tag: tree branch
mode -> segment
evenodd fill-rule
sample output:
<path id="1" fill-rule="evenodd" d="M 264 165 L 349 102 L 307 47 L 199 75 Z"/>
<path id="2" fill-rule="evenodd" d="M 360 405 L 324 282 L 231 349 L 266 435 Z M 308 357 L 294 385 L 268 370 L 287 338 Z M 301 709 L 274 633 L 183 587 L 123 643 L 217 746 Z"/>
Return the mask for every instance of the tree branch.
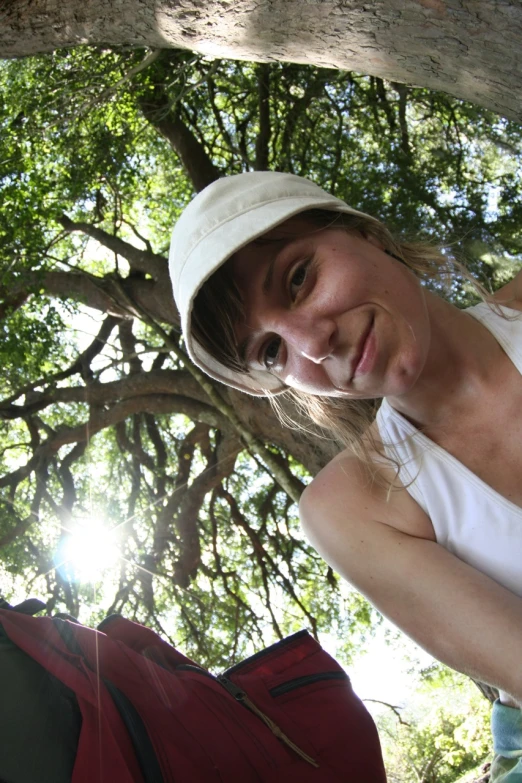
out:
<path id="1" fill-rule="evenodd" d="M 264 62 L 257 67 L 257 74 L 259 117 L 259 131 L 256 140 L 255 170 L 261 171 L 268 170 L 269 156 L 269 142 L 271 133 L 270 120 L 270 66 Z"/>
<path id="2" fill-rule="evenodd" d="M 0 487 L 15 486 L 33 472 L 41 459 L 52 456 L 64 445 L 86 441 L 101 430 L 117 423 L 136 413 L 145 412 L 159 414 L 181 413 L 194 420 L 206 423 L 213 427 L 227 429 L 228 422 L 220 416 L 212 407 L 181 396 L 169 395 L 148 395 L 146 396 L 136 396 L 118 403 L 108 410 L 94 409 L 88 421 L 75 427 L 67 427 L 51 434 L 36 450 L 28 463 L 12 472 L 0 477 Z"/>
<path id="3" fill-rule="evenodd" d="M 139 396 L 144 397 L 148 395 L 170 395 L 178 397 L 187 397 L 206 404 L 206 396 L 187 372 L 172 370 L 153 370 L 133 375 L 129 375 L 115 381 L 104 383 L 94 381 L 86 385 L 51 389 L 47 392 L 33 393 L 29 402 L 24 405 L 0 404 L 0 418 L 7 419 L 27 417 L 53 404 L 82 402 L 100 406 Z M 217 419 L 222 425 L 224 421 L 217 413 Z"/>
<path id="4" fill-rule="evenodd" d="M 329 77 L 330 73 L 327 69 L 319 69 L 314 76 L 307 84 L 301 97 L 295 98 L 287 112 L 281 143 L 281 150 L 282 160 L 280 166 L 280 170 L 293 172 L 292 157 L 292 148 L 291 139 L 294 137 L 296 125 L 300 116 L 305 114 L 314 98 L 318 97 L 324 90 L 326 81 Z"/>
<path id="5" fill-rule="evenodd" d="M 394 113 L 392 107 L 389 102 L 383 80 L 380 78 L 371 79 L 372 83 L 375 83 L 377 95 L 386 117 L 392 137 L 395 135 L 396 127 L 396 122 Z"/>
<path id="6" fill-rule="evenodd" d="M 247 534 L 253 546 L 254 552 L 261 568 L 264 574 L 267 564 L 271 569 L 273 575 L 279 577 L 281 583 L 287 594 L 294 600 L 310 623 L 314 637 L 317 638 L 317 621 L 298 596 L 291 581 L 287 578 L 275 562 L 262 543 L 259 533 L 247 524 L 240 511 L 235 498 L 229 492 L 222 488 L 219 493 L 227 502 L 230 507 L 232 520 L 242 528 Z M 266 589 L 268 601 L 268 583 Z"/>
<path id="7" fill-rule="evenodd" d="M 165 91 L 162 83 L 156 75 L 153 79 L 153 89 L 138 98 L 138 103 L 146 119 L 169 143 L 179 157 L 196 191 L 200 191 L 220 177 L 220 171 L 213 163 L 207 154 L 204 147 L 182 120 L 178 109 L 173 109 L 172 103 Z"/>
<path id="8" fill-rule="evenodd" d="M 9 408 L 11 403 L 22 396 L 30 394 L 35 388 L 43 386 L 49 387 L 78 373 L 85 380 L 92 377 L 90 365 L 94 358 L 102 351 L 119 319 L 108 315 L 102 322 L 99 332 L 88 347 L 78 356 L 70 367 L 64 370 L 36 380 L 19 388 L 14 394 L 0 402 L 0 418 L 17 418 L 20 413 Z M 38 406 L 35 410 L 41 410 Z M 42 399 L 37 395 L 38 400 Z"/>
<path id="9" fill-rule="evenodd" d="M 76 300 L 92 308 L 121 318 L 135 315 L 129 307 L 129 297 L 163 323 L 178 326 L 179 319 L 170 284 L 131 277 L 119 280 L 110 275 L 100 278 L 83 272 L 69 272 L 52 270 L 46 273 L 42 280 L 38 280 L 39 285 L 47 295 Z M 27 275 L 23 285 L 28 288 L 32 281 Z"/>
<path id="10" fill-rule="evenodd" d="M 58 220 L 67 233 L 80 232 L 92 238 L 111 251 L 121 256 L 127 260 L 131 269 L 149 275 L 156 280 L 161 280 L 164 285 L 168 280 L 168 262 L 166 258 L 149 250 L 142 250 L 96 226 L 86 222 L 74 222 L 64 213 Z"/>
<path id="11" fill-rule="evenodd" d="M 0 296 L 4 297 L 0 304 L 0 320 L 4 319 L 4 318 L 20 308 L 27 300 L 29 296 L 29 292 L 21 292 L 14 295 L 5 294 L 3 288 L 0 292 Z"/>
<path id="12" fill-rule="evenodd" d="M 368 698 L 361 701 L 368 702 L 377 703 L 387 707 L 394 712 L 398 720 L 401 725 L 409 726 L 410 724 L 403 720 L 401 715 L 399 711 L 401 708 L 380 700 Z"/>
<path id="13" fill-rule="evenodd" d="M 401 148 L 407 160 L 411 161 L 411 149 L 409 139 L 409 133 L 406 114 L 407 104 L 407 97 L 410 90 L 403 84 L 392 81 L 391 85 L 395 89 L 399 96 L 399 123 L 401 134 Z"/>
<path id="14" fill-rule="evenodd" d="M 32 524 L 40 519 L 40 507 L 42 499 L 45 493 L 48 473 L 48 460 L 43 456 L 39 456 L 34 459 L 33 466 L 36 476 L 36 486 L 29 513 L 24 519 L 17 516 L 13 508 L 11 512 L 16 521 L 15 526 L 0 539 L 0 548 L 8 545 L 17 538 L 25 534 Z"/>
<path id="15" fill-rule="evenodd" d="M 214 407 L 228 419 L 232 427 L 239 433 L 250 452 L 259 457 L 264 465 L 288 495 L 297 503 L 304 488 L 304 484 L 289 471 L 285 470 L 262 441 L 254 436 L 241 420 L 232 406 L 228 404 L 216 389 L 213 381 L 191 361 L 175 340 L 145 311 L 136 302 L 136 307 L 140 312 L 142 319 L 154 329 L 162 338 L 165 343 L 193 376 L 208 396 Z"/>
<path id="16" fill-rule="evenodd" d="M 124 360 L 129 366 L 129 375 L 133 376 L 142 372 L 142 364 L 136 353 L 136 339 L 133 333 L 133 322 L 129 320 L 121 320 L 119 326 L 119 339 L 122 350 Z"/>

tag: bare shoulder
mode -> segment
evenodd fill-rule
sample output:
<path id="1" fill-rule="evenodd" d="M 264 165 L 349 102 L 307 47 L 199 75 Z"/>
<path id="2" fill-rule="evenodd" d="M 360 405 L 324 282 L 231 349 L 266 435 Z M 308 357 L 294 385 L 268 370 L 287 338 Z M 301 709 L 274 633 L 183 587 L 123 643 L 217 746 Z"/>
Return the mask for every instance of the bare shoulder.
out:
<path id="1" fill-rule="evenodd" d="M 342 452 L 321 470 L 304 492 L 300 504 L 300 515 L 305 532 L 313 543 L 320 548 L 321 540 L 325 545 L 331 536 L 350 536 L 361 525 L 376 521 L 412 536 L 435 540 L 433 527 L 429 518 L 407 491 L 396 476 L 395 468 L 384 464 L 381 460 L 369 466 L 350 452 Z"/>
<path id="2" fill-rule="evenodd" d="M 522 311 L 522 268 L 510 282 L 501 288 L 493 295 L 492 299 L 499 304 L 502 304 L 508 307 Z"/>

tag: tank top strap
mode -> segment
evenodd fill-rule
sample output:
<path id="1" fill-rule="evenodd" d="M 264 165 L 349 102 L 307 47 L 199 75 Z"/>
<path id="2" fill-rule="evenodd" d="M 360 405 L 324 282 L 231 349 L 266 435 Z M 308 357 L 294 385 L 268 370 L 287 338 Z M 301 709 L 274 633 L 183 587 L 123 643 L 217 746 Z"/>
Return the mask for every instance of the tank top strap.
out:
<path id="1" fill-rule="evenodd" d="M 378 411 L 376 421 L 384 452 L 391 464 L 397 470 L 399 479 L 422 509 L 427 510 L 426 503 L 417 480 L 418 475 L 426 457 L 426 443 L 420 443 L 420 434 L 416 427 L 412 424 L 390 405 L 386 398 L 384 398 Z M 427 441 L 429 450 L 429 441 Z"/>
<path id="2" fill-rule="evenodd" d="M 518 370 L 522 375 L 522 312 L 505 306 L 496 304 L 493 306 L 485 302 L 481 302 L 465 311 L 485 326 L 495 338 Z"/>

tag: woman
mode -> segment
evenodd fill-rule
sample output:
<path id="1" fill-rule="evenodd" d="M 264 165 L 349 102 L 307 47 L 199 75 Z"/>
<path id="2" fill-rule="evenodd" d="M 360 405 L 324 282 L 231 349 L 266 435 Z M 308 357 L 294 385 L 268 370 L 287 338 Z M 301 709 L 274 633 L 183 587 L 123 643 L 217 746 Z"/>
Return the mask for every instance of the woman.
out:
<path id="1" fill-rule="evenodd" d="M 428 247 L 397 242 L 377 220 L 360 213 L 298 176 L 271 172 L 257 172 L 218 180 L 195 198 L 175 225 L 170 254 L 171 275 L 189 356 L 212 377 L 251 394 L 274 396 L 288 390 L 319 424 L 330 426 L 349 446 L 320 472 L 303 494 L 299 510 L 306 535 L 323 557 L 389 618 L 442 662 L 504 691 L 505 704 L 522 704 L 522 419 L 522 279 L 520 275 L 487 301 L 467 311 L 460 311 L 421 283 L 443 267 L 444 257 Z M 375 418 L 370 412 L 380 398 L 384 400 Z"/>

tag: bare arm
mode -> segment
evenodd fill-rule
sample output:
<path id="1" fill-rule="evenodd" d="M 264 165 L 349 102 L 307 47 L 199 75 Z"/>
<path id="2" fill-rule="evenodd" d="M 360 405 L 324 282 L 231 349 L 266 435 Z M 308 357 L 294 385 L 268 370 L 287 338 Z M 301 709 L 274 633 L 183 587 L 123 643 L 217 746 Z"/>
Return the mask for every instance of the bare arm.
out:
<path id="1" fill-rule="evenodd" d="M 311 542 L 328 563 L 365 595 L 379 610 L 428 651 L 449 666 L 509 693 L 518 702 L 522 702 L 522 599 L 460 560 L 425 535 L 432 528 L 428 518 L 404 489 L 388 493 L 370 481 L 354 458 L 344 457 L 331 462 L 304 492 L 300 508 L 303 526 Z"/>

